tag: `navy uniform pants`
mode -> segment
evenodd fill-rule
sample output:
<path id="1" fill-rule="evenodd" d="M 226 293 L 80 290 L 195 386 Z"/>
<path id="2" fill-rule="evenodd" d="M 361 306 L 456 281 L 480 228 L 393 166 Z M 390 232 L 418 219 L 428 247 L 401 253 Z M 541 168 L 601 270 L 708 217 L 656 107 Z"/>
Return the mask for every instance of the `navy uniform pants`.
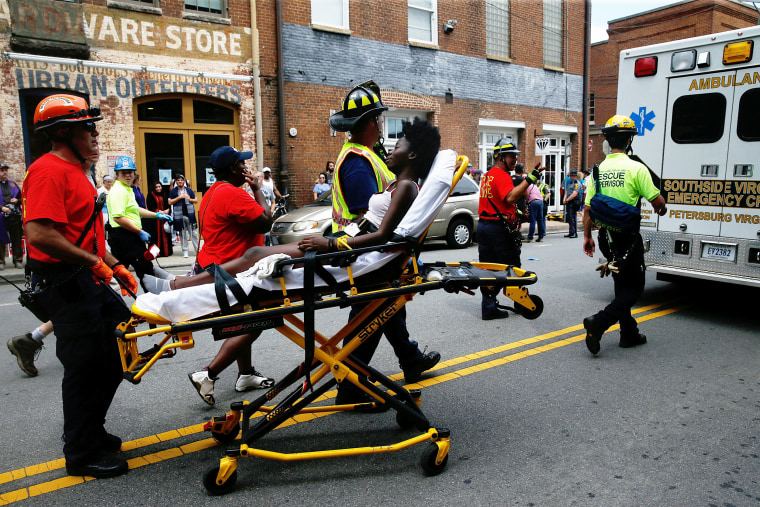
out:
<path id="1" fill-rule="evenodd" d="M 380 341 L 380 337 L 384 334 L 392 347 L 402 369 L 411 363 L 421 358 L 422 354 L 419 350 L 417 342 L 409 340 L 409 334 L 406 324 L 406 306 L 404 306 L 385 323 L 382 328 L 374 333 L 355 349 L 352 355 L 365 364 L 369 364 Z M 355 317 L 367 304 L 353 305 L 349 315 L 349 321 Z M 344 346 L 351 339 L 347 338 L 344 342 Z"/>
<path id="2" fill-rule="evenodd" d="M 121 298 L 110 289 L 94 281 L 91 271 L 85 268 L 72 277 L 75 267 L 65 265 L 57 268 L 50 268 L 41 273 L 33 272 L 33 287 L 52 287 L 40 293 L 40 302 L 48 309 L 56 335 L 56 355 L 64 367 L 62 389 L 64 428 L 64 456 L 68 462 L 86 462 L 100 455 L 106 432 L 104 425 L 107 413 L 122 378 L 121 362 L 114 332 L 117 324 L 129 318 L 130 312 Z"/>
<path id="3" fill-rule="evenodd" d="M 477 232 L 479 262 L 492 262 L 520 267 L 521 244 L 514 234 L 509 232 L 500 221 L 480 219 L 478 223 Z M 487 315 L 496 311 L 498 289 L 490 289 L 481 287 L 483 315 Z"/>
<path id="4" fill-rule="evenodd" d="M 638 233 L 626 236 L 614 233 L 609 233 L 604 229 L 600 229 L 599 236 L 599 246 L 608 261 L 616 260 L 620 266 L 620 272 L 612 274 L 615 296 L 612 302 L 600 312 L 594 316 L 602 326 L 606 329 L 619 322 L 621 337 L 635 337 L 639 334 L 636 321 L 631 314 L 631 309 L 643 292 L 645 284 L 645 269 L 642 237 Z"/>

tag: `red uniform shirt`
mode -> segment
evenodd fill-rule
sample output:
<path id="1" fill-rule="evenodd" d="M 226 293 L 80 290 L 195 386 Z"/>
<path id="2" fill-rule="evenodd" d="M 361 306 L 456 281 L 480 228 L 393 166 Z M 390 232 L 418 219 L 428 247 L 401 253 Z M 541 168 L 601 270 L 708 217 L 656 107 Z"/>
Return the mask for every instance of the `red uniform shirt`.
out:
<path id="1" fill-rule="evenodd" d="M 57 156 L 48 153 L 42 156 L 30 166 L 25 177 L 22 192 L 24 224 L 30 221 L 44 219 L 53 220 L 56 230 L 72 243 L 76 244 L 85 226 L 93 214 L 97 192 L 79 164 L 73 164 L 63 160 Z M 103 257 L 106 253 L 102 213 L 98 213 L 94 222 L 79 247 Z M 32 245 L 28 245 L 30 258 L 47 263 L 57 263 L 61 261 L 41 252 Z M 96 231 L 102 232 L 96 236 Z"/>
<path id="2" fill-rule="evenodd" d="M 250 247 L 263 245 L 263 235 L 252 232 L 243 225 L 253 221 L 259 217 L 264 211 L 254 198 L 244 190 L 229 183 L 220 181 L 215 183 L 203 197 L 199 211 L 200 227 L 200 233 L 204 240 L 203 246 L 196 259 L 201 266 L 205 267 L 213 263 L 220 264 L 241 257 Z"/>
<path id="3" fill-rule="evenodd" d="M 511 176 L 505 171 L 497 167 L 493 167 L 483 176 L 480 188 L 479 215 L 481 219 L 490 219 L 499 220 L 498 215 L 494 209 L 494 205 L 511 226 L 515 226 L 517 222 L 515 203 L 505 203 L 507 196 L 514 187 Z"/>

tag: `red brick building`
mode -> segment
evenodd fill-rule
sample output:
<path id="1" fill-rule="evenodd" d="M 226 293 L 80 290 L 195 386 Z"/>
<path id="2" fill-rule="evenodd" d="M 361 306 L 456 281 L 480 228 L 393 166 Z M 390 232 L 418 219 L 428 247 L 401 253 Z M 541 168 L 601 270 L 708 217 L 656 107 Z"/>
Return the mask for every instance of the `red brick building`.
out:
<path id="1" fill-rule="evenodd" d="M 760 15 L 757 10 L 735 0 L 689 0 L 634 15 L 609 21 L 608 41 L 592 44 L 590 55 L 590 94 L 589 137 L 592 143 L 592 150 L 587 160 L 590 166 L 604 159 L 602 128 L 609 118 L 618 113 L 629 115 L 631 111 L 617 111 L 618 66 L 620 52 L 625 49 L 677 40 L 757 25 Z"/>
<path id="2" fill-rule="evenodd" d="M 116 156 L 132 155 L 147 187 L 154 180 L 168 181 L 177 172 L 185 173 L 194 189 L 203 192 L 213 180 L 207 169 L 209 153 L 225 143 L 255 152 L 254 165 L 271 167 L 281 190 L 290 192 L 293 205 L 308 202 L 317 173 L 336 157 L 346 135 L 331 131 L 327 121 L 351 86 L 372 78 L 379 84 L 386 106 L 385 138 L 388 148 L 395 144 L 401 121 L 424 116 L 441 128 L 443 145 L 469 157 L 475 168 L 489 166 L 491 149 L 499 137 L 510 136 L 518 143 L 528 168 L 540 161 L 549 167 L 550 184 L 560 182 L 568 169 L 580 167 L 578 145 L 582 132 L 583 3 L 566 0 L 85 0 L 75 2 L 39 0 L 0 0 L 0 45 L 6 56 L 0 63 L 0 114 L 1 156 L 11 165 L 11 178 L 22 180 L 25 169 L 46 147 L 30 130 L 34 107 L 44 96 L 63 90 L 84 96 L 103 111 L 99 177 L 111 171 Z M 544 155 L 536 155 L 535 138 L 548 139 Z"/>

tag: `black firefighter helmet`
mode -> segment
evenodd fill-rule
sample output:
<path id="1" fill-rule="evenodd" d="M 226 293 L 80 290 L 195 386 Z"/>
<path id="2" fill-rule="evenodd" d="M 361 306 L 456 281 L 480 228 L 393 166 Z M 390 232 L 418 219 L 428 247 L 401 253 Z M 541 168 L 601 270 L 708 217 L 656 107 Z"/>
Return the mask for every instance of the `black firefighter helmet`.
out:
<path id="1" fill-rule="evenodd" d="M 379 87 L 374 81 L 370 80 L 354 87 L 346 96 L 343 101 L 341 110 L 330 117 L 329 124 L 333 130 L 343 132 L 351 131 L 360 120 L 370 115 L 378 115 L 389 108 L 382 104 Z"/>

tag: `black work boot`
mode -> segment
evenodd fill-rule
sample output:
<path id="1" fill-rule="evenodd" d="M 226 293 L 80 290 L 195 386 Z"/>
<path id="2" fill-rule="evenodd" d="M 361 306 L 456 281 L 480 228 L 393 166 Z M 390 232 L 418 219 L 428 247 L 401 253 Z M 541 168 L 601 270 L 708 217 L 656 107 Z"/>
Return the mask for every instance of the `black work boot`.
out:
<path id="1" fill-rule="evenodd" d="M 630 334 L 626 333 L 626 334 L 621 333 L 619 344 L 620 348 L 630 348 L 645 344 L 647 340 L 645 335 L 638 332 Z"/>
<path id="2" fill-rule="evenodd" d="M 432 351 L 402 367 L 404 374 L 405 381 L 408 383 L 412 383 L 420 380 L 422 373 L 432 368 L 440 361 L 441 357 L 440 352 Z"/>
<path id="3" fill-rule="evenodd" d="M 595 355 L 600 351 L 600 341 L 605 329 L 602 328 L 597 317 L 595 316 L 584 318 L 583 325 L 587 332 L 586 337 L 586 344 L 589 351 L 590 352 Z"/>
<path id="4" fill-rule="evenodd" d="M 17 362 L 21 370 L 29 376 L 34 377 L 38 375 L 38 371 L 34 364 L 36 358 L 43 345 L 42 343 L 32 338 L 31 332 L 24 335 L 16 336 L 10 339 L 7 343 L 9 351 L 17 358 Z"/>

